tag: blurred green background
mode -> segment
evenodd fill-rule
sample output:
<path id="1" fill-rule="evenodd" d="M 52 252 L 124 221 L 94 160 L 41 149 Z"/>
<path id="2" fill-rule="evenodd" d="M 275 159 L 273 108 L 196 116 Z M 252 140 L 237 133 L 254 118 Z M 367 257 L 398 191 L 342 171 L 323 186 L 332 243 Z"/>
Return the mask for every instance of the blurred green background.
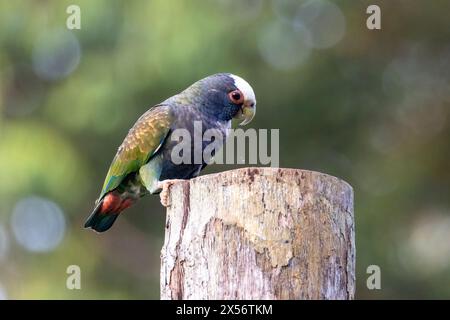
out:
<path id="1" fill-rule="evenodd" d="M 83 229 L 82 225 L 99 193 L 107 169 L 120 143 L 137 118 L 151 106 L 178 92 L 204 76 L 219 72 L 231 72 L 242 76 L 251 83 L 257 95 L 258 111 L 251 128 L 280 128 L 280 166 L 316 170 L 340 177 L 354 186 L 357 254 L 357 298 L 450 298 L 450 120 L 450 38 L 449 1 L 394 0 L 390 1 L 215 0 L 203 1 L 0 1 L 0 299 L 159 298 L 159 255 L 163 242 L 165 214 L 157 196 L 148 196 L 125 213 L 108 233 L 100 235 Z M 371 4 L 381 5 L 383 30 L 371 31 L 366 28 L 366 7 Z M 82 274 L 82 290 L 66 290 L 66 267 L 73 264 L 80 265 Z M 366 267 L 379 264 L 382 274 L 382 290 L 366 289 Z M 72 3 L 81 7 L 81 30 L 68 30 L 66 9 Z M 205 172 L 222 171 L 224 167 L 216 165 Z"/>

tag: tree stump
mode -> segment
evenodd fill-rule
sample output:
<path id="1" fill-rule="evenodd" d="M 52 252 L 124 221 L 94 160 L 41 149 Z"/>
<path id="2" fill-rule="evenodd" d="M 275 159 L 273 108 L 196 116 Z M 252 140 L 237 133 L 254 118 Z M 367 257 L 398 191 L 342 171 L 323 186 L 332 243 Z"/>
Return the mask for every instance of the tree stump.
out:
<path id="1" fill-rule="evenodd" d="M 167 211 L 165 239 L 161 254 L 161 299 L 353 299 L 355 288 L 355 252 L 353 202 L 353 191 L 350 185 L 335 177 L 316 172 L 293 169 L 259 168 L 245 168 L 200 177 L 172 185 L 170 192 L 170 205 Z"/>

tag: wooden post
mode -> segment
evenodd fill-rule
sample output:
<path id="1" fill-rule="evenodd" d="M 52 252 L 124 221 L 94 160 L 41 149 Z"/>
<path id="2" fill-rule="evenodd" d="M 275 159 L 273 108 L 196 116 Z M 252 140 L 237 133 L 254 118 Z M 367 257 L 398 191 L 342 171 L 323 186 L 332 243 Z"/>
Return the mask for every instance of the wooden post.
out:
<path id="1" fill-rule="evenodd" d="M 173 185 L 170 191 L 170 205 L 167 212 L 165 239 L 161 254 L 161 299 L 353 299 L 355 288 L 355 255 L 353 201 L 353 191 L 350 185 L 335 177 L 316 172 L 293 169 L 259 168 L 245 168 L 200 177 Z"/>

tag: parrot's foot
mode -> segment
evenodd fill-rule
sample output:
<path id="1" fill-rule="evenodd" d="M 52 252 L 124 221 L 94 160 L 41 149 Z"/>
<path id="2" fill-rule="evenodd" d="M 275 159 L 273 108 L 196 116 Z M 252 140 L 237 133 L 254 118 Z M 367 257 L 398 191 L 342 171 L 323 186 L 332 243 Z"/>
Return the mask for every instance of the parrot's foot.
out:
<path id="1" fill-rule="evenodd" d="M 170 187 L 177 182 L 185 181 L 187 180 L 179 179 L 173 179 L 169 180 L 166 180 L 159 182 L 159 186 L 162 190 L 160 193 L 160 199 L 161 203 L 164 207 L 168 207 L 171 205 L 170 200 L 170 195 L 169 190 L 170 192 Z"/>

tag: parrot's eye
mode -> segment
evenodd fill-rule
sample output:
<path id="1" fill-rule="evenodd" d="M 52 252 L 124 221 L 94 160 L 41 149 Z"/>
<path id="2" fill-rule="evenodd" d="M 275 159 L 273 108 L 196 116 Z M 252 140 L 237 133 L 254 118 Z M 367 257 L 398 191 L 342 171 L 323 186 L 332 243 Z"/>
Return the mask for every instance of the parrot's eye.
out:
<path id="1" fill-rule="evenodd" d="M 241 91 L 237 89 L 238 90 L 231 91 L 228 95 L 230 100 L 235 104 L 242 104 L 244 101 L 244 97 Z"/>

